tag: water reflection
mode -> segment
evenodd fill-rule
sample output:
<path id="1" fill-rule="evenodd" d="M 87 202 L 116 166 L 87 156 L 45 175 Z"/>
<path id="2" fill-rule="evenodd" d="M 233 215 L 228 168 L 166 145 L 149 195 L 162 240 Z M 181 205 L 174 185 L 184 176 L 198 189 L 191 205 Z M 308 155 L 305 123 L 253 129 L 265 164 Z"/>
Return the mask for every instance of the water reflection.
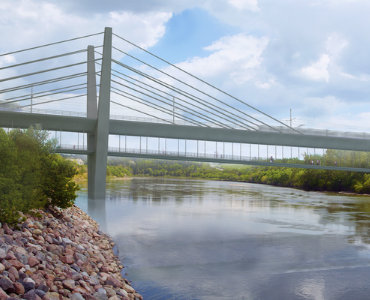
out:
<path id="1" fill-rule="evenodd" d="M 107 182 L 107 204 L 88 202 L 90 214 L 98 212 L 104 214 L 103 222 L 107 232 L 113 236 L 120 249 L 121 257 L 134 287 L 148 299 L 360 299 L 367 298 L 367 275 L 370 270 L 369 230 L 370 226 L 370 211 L 369 198 L 363 197 L 311 192 L 243 183 L 175 180 L 150 178 Z M 86 201 L 83 190 L 76 204 L 82 207 Z"/>

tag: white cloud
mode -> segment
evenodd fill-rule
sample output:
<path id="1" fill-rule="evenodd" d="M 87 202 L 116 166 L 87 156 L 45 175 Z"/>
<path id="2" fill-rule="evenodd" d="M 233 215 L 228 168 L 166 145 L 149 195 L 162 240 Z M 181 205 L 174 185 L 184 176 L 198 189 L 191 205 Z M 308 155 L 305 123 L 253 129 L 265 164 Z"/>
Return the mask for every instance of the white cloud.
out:
<path id="1" fill-rule="evenodd" d="M 335 33 L 329 36 L 326 42 L 326 48 L 329 54 L 334 57 L 337 57 L 348 44 L 348 41 L 341 37 L 339 34 Z"/>
<path id="2" fill-rule="evenodd" d="M 329 81 L 329 77 L 330 77 L 329 73 L 327 69 L 329 65 L 330 61 L 330 57 L 326 54 L 323 54 L 318 61 L 314 63 L 308 67 L 302 69 L 302 74 L 308 78 L 314 80 L 320 81 L 324 80 L 327 82 Z"/>
<path id="3" fill-rule="evenodd" d="M 226 77 L 230 76 L 234 81 L 240 84 L 252 78 L 255 70 L 260 66 L 262 59 L 261 55 L 268 43 L 269 39 L 266 37 L 258 38 L 251 36 L 247 36 L 244 34 L 237 34 L 239 35 L 230 36 L 222 38 L 211 45 L 204 48 L 204 49 L 213 53 L 208 56 L 203 58 L 197 57 L 182 63 L 178 63 L 177 66 L 193 74 L 206 78 L 221 76 Z"/>
<path id="4" fill-rule="evenodd" d="M 55 41 L 71 38 L 104 31 L 104 27 L 112 27 L 114 32 L 146 48 L 153 46 L 163 35 L 165 31 L 165 24 L 171 17 L 173 13 L 161 12 L 149 12 L 140 14 L 124 11 L 114 11 L 103 14 L 99 13 L 86 15 L 82 14 L 75 14 L 65 11 L 54 2 L 50 3 L 31 0 L 14 1 L 10 0 L 2 0 L 0 4 L 0 18 L 1 16 L 0 29 L 2 40 L 0 47 L 1 52 L 6 52 L 48 43 Z M 91 38 L 88 42 L 95 41 L 98 43 L 98 38 Z M 86 40 L 79 44 L 86 44 Z M 63 49 L 64 43 L 59 46 Z M 125 49 L 128 48 L 126 44 Z"/>
<path id="5" fill-rule="evenodd" d="M 271 79 L 267 82 L 262 83 L 261 81 L 257 81 L 255 82 L 255 86 L 256 86 L 262 89 L 270 89 L 271 87 L 275 82 L 273 79 Z"/>
<path id="6" fill-rule="evenodd" d="M 259 10 L 257 0 L 229 0 L 229 3 L 235 7 L 239 10 L 250 10 L 254 12 L 258 12 Z"/>

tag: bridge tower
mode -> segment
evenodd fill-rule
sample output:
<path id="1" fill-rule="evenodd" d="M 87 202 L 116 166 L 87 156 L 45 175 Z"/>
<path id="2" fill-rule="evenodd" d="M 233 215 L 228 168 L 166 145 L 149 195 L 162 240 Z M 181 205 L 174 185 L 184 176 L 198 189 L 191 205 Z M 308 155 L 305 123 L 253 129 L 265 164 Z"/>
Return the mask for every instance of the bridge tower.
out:
<path id="1" fill-rule="evenodd" d="M 105 200 L 106 188 L 106 176 L 108 149 L 109 127 L 110 105 L 111 73 L 112 39 L 112 28 L 105 27 L 104 38 L 102 62 L 99 90 L 99 102 L 97 105 L 97 92 L 95 64 L 94 46 L 88 46 L 87 87 L 87 118 L 96 119 L 96 126 L 94 132 L 88 134 L 87 141 L 87 146 L 89 151 L 93 151 L 93 154 L 88 155 L 88 198 L 91 199 Z"/>

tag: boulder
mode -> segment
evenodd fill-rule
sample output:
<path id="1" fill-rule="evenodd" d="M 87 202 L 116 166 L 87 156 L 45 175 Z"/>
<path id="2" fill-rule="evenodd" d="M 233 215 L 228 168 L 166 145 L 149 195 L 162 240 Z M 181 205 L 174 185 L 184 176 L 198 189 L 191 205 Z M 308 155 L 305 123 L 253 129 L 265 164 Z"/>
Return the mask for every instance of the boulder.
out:
<path id="1" fill-rule="evenodd" d="M 73 295 L 72 293 L 71 299 L 74 300 L 85 300 L 80 293 L 74 293 Z"/>
<path id="2" fill-rule="evenodd" d="M 104 288 L 106 292 L 108 298 L 110 298 L 116 295 L 116 291 L 111 288 L 107 287 Z"/>
<path id="3" fill-rule="evenodd" d="M 29 291 L 22 296 L 23 299 L 30 300 L 41 300 L 41 299 L 36 293 L 34 289 L 33 289 Z"/>
<path id="4" fill-rule="evenodd" d="M 2 274 L 5 270 L 5 266 L 4 265 L 0 263 L 0 274 Z"/>
<path id="5" fill-rule="evenodd" d="M 62 283 L 65 288 L 71 291 L 73 291 L 74 290 L 76 286 L 75 285 L 75 281 L 70 279 L 66 279 L 68 280 L 63 280 Z"/>
<path id="6" fill-rule="evenodd" d="M 8 298 L 8 296 L 1 287 L 0 290 L 0 300 L 4 300 Z"/>
<path id="7" fill-rule="evenodd" d="M 0 249 L 0 260 L 2 260 L 6 258 L 7 254 L 5 250 L 1 248 Z"/>
<path id="8" fill-rule="evenodd" d="M 107 295 L 103 293 L 96 292 L 92 295 L 99 300 L 108 300 L 108 299 Z"/>
<path id="9" fill-rule="evenodd" d="M 54 300 L 59 300 L 59 293 L 53 292 L 47 292 L 45 296 L 49 298 L 47 299 Z"/>
<path id="10" fill-rule="evenodd" d="M 13 282 L 12 284 L 11 280 L 6 277 L 4 277 L 0 279 L 0 287 L 2 290 L 7 291 L 11 289 L 14 289 Z"/>
<path id="11" fill-rule="evenodd" d="M 23 285 L 19 282 L 16 282 L 14 283 L 15 293 L 19 295 L 23 295 L 25 293 L 25 289 Z"/>
<path id="12" fill-rule="evenodd" d="M 34 290 L 37 295 L 41 298 L 42 298 L 47 294 L 45 292 L 39 289 L 36 289 Z"/>
<path id="13" fill-rule="evenodd" d="M 28 265 L 31 267 L 33 267 L 40 264 L 40 262 L 36 257 L 32 256 L 28 258 Z"/>

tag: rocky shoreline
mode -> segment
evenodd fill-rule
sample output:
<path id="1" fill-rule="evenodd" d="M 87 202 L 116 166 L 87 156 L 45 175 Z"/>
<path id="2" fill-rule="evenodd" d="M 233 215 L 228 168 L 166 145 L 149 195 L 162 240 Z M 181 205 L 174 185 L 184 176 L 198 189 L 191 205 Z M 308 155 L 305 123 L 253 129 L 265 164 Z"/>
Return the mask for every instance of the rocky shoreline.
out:
<path id="1" fill-rule="evenodd" d="M 123 267 L 113 250 L 114 243 L 111 238 L 99 230 L 98 223 L 94 221 L 77 207 L 75 206 L 64 210 L 52 209 L 35 211 L 27 216 L 25 221 L 13 227 L 0 223 L 0 299 L 53 300 L 71 299 L 78 300 L 142 300 L 142 296 L 135 292 L 128 280 L 122 277 L 121 271 Z"/>

